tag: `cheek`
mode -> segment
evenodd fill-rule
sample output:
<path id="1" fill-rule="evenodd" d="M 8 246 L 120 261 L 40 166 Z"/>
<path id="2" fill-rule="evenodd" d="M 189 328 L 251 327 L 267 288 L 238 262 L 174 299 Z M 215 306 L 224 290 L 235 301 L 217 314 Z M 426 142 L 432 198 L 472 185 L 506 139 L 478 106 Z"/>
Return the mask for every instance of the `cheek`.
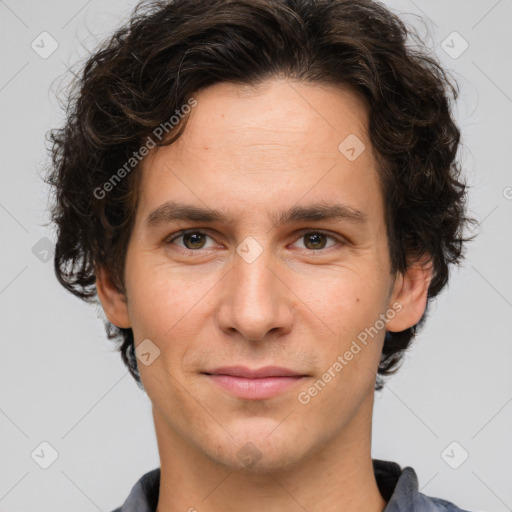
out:
<path id="1" fill-rule="evenodd" d="M 201 339 L 201 330 L 210 329 L 212 301 L 215 290 L 215 284 L 219 279 L 212 274 L 200 276 L 191 271 L 184 272 L 165 264 L 139 263 L 138 267 L 127 267 L 127 281 L 128 309 L 136 346 L 145 339 L 149 339 L 160 349 L 160 363 L 173 372 L 182 371 L 181 364 L 188 351 L 193 350 L 195 341 Z"/>
<path id="2" fill-rule="evenodd" d="M 353 404 L 358 402 L 374 388 L 375 374 L 380 358 L 385 332 L 384 324 L 379 319 L 381 314 L 385 312 L 386 302 L 386 284 L 376 278 L 370 267 L 366 267 L 367 272 L 346 271 L 345 276 L 329 280 L 322 284 L 322 292 L 315 295 L 311 308 L 329 329 L 330 335 L 322 343 L 322 373 L 319 379 L 326 384 L 326 388 L 320 392 L 315 402 L 319 407 L 319 415 L 322 407 L 331 412 L 333 418 L 340 420 L 344 408 L 350 409 Z M 319 383 L 320 389 L 324 385 Z"/>
<path id="3" fill-rule="evenodd" d="M 356 335 L 360 330 L 373 324 L 385 307 L 387 287 L 369 265 L 363 269 L 349 268 L 338 269 L 334 272 L 328 272 L 323 276 L 316 276 L 313 288 L 311 280 L 306 277 L 302 279 L 302 295 L 306 304 L 330 329 L 334 333 L 342 339 Z"/>
<path id="4" fill-rule="evenodd" d="M 202 284 L 197 282 L 194 286 L 184 278 L 182 273 L 177 272 L 165 264 L 152 262 L 151 254 L 145 254 L 141 251 L 127 258 L 126 271 L 126 282 L 128 301 L 128 309 L 134 332 L 142 336 L 160 338 L 167 332 L 173 328 L 174 324 L 189 311 L 197 300 L 196 296 L 201 294 Z M 136 341 L 139 336 L 135 336 Z"/>

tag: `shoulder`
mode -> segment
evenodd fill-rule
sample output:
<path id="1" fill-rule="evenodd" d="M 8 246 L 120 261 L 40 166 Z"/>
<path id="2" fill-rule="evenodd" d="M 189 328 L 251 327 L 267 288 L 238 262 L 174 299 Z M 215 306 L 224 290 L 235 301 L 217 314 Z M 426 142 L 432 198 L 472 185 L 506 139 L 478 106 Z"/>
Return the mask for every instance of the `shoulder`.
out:
<path id="1" fill-rule="evenodd" d="M 136 482 L 127 498 L 122 506 L 115 509 L 111 512 L 153 512 L 156 510 L 159 494 L 160 472 L 160 468 L 156 468 L 146 473 Z"/>
<path id="2" fill-rule="evenodd" d="M 388 503 L 383 512 L 400 512 L 404 511 L 413 512 L 470 512 L 457 506 L 453 503 L 440 498 L 427 496 L 419 491 L 418 480 L 415 470 L 411 467 L 401 468 L 396 462 L 377 460 L 373 461 L 375 475 L 378 486 L 381 493 Z"/>
<path id="3" fill-rule="evenodd" d="M 432 497 L 427 496 L 419 492 L 415 500 L 415 505 L 416 505 L 414 509 L 423 512 L 471 512 L 461 508 L 449 501 L 440 498 Z"/>

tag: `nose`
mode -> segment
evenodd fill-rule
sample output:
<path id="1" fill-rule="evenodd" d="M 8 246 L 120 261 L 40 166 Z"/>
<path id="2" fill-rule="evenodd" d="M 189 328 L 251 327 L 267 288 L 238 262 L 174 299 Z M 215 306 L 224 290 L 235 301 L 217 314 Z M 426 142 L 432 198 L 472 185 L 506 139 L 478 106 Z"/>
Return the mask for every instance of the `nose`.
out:
<path id="1" fill-rule="evenodd" d="M 294 317 L 293 304 L 293 294 L 286 284 L 283 266 L 276 264 L 270 250 L 265 248 L 256 260 L 249 262 L 237 254 L 234 255 L 233 267 L 223 280 L 220 304 L 217 312 L 218 316 L 218 324 L 221 330 L 227 334 L 234 336 L 237 332 L 240 337 L 253 342 L 279 337 L 291 331 Z"/>

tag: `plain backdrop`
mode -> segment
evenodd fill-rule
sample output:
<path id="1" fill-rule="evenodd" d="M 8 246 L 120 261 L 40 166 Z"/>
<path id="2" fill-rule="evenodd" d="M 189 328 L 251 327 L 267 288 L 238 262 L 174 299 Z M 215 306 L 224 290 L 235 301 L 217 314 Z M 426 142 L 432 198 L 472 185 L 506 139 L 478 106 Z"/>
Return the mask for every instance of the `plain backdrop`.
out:
<path id="1" fill-rule="evenodd" d="M 65 292 L 56 281 L 51 260 L 54 234 L 48 225 L 47 190 L 40 177 L 46 161 L 45 134 L 64 120 L 54 93 L 61 77 L 127 18 L 135 2 L 116 0 L 28 1 L 0 0 L 0 170 L 0 322 L 1 344 L 0 371 L 0 510 L 4 512 L 107 511 L 122 504 L 138 477 L 159 465 L 149 399 L 135 384 L 105 335 L 96 310 Z M 374 417 L 373 456 L 416 468 L 421 490 L 429 496 L 440 496 L 470 510 L 501 512 L 512 510 L 512 346 L 511 342 L 512 312 L 512 135 L 512 31 L 512 0 L 489 1 L 447 0 L 387 2 L 406 22 L 419 27 L 428 44 L 458 81 L 462 92 L 455 112 L 462 131 L 461 159 L 470 185 L 470 211 L 481 223 L 477 239 L 469 245 L 465 265 L 453 273 L 449 286 L 432 305 L 430 317 L 397 375 L 389 380 L 384 392 L 377 394 Z M 45 470 L 36 455 L 42 451 L 50 458 L 54 450 L 59 457 Z M 46 52 L 59 45 L 48 57 L 32 47 L 44 36 Z"/>

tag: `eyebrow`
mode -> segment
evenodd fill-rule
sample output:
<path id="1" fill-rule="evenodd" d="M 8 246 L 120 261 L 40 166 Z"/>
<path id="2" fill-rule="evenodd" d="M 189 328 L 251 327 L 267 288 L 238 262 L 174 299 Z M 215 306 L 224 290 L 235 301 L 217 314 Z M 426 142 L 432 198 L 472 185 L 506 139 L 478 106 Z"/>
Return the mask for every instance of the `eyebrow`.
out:
<path id="1" fill-rule="evenodd" d="M 349 205 L 323 202 L 302 206 L 294 206 L 290 209 L 270 214 L 270 219 L 273 224 L 284 224 L 303 221 L 329 221 L 333 222 L 341 220 L 359 223 L 364 223 L 368 221 L 367 215 L 361 211 Z M 147 216 L 146 223 L 151 227 L 175 221 L 185 221 L 211 223 L 217 222 L 229 225 L 235 224 L 233 216 L 226 211 L 208 208 L 172 201 L 168 201 L 154 210 Z"/>

